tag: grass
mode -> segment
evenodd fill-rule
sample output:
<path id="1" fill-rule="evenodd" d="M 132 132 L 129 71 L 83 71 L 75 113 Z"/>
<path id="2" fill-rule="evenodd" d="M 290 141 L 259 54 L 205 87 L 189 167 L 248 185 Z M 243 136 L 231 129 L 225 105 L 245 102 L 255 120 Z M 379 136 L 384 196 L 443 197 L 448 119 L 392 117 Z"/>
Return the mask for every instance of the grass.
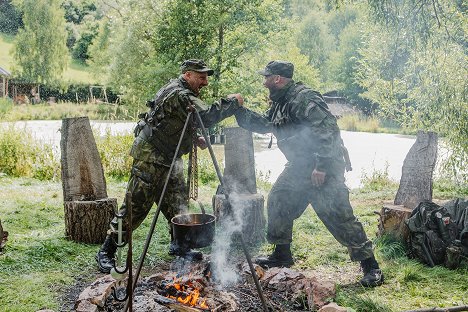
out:
<path id="1" fill-rule="evenodd" d="M 0 118 L 4 121 L 35 120 L 59 120 L 65 118 L 87 116 L 92 120 L 137 120 L 138 111 L 143 111 L 141 107 L 129 107 L 125 105 L 105 104 L 80 104 L 68 102 L 62 102 L 50 104 L 45 102 L 37 105 L 13 105 L 10 100 L 0 99 Z"/>
<path id="2" fill-rule="evenodd" d="M 409 129 L 402 128 L 398 126 L 393 122 L 386 120 L 381 120 L 374 116 L 365 116 L 361 114 L 349 114 L 351 115 L 346 115 L 338 119 L 338 125 L 341 130 L 359 132 L 382 133 L 410 134 L 415 134 L 416 131 Z"/>
<path id="3" fill-rule="evenodd" d="M 64 215 L 61 183 L 27 178 L 14 178 L 3 175 L 0 179 L 0 196 L 1 218 L 4 229 L 11 233 L 6 248 L 0 258 L 0 311 L 34 311 L 45 308 L 61 311 L 68 311 L 61 298 L 78 282 L 88 285 L 98 276 L 94 260 L 98 245 L 81 244 L 66 240 L 64 236 Z M 374 239 L 377 257 L 385 273 L 386 283 L 381 287 L 366 289 L 355 284 L 361 275 L 358 264 L 350 261 L 345 248 L 339 245 L 310 208 L 295 222 L 294 231 L 293 254 L 296 259 L 295 269 L 315 272 L 336 282 L 338 286 L 335 300 L 339 305 L 349 307 L 357 311 L 399 311 L 424 307 L 444 307 L 467 304 L 468 280 L 468 265 L 466 261 L 458 270 L 449 270 L 442 267 L 429 268 L 413 260 L 406 258 L 401 244 L 384 237 L 376 239 L 377 218 L 373 211 L 379 210 L 384 201 L 392 198 L 391 192 L 383 193 L 378 190 L 369 190 L 365 193 L 357 191 L 351 193 L 351 201 L 359 218 L 370 238 Z M 150 270 L 170 260 L 166 253 L 170 241 L 165 222 L 158 222 L 155 237 L 149 249 L 145 270 Z M 125 180 L 107 179 L 109 197 L 116 197 L 121 204 L 126 186 Z M 135 233 L 134 248 L 137 257 L 142 248 L 151 220 L 150 216 Z M 212 185 L 202 185 L 200 191 L 202 202 L 208 207 L 215 190 Z M 261 251 L 270 251 L 272 247 L 266 244 L 261 247 Z M 269 191 L 262 188 L 261 193 Z"/>

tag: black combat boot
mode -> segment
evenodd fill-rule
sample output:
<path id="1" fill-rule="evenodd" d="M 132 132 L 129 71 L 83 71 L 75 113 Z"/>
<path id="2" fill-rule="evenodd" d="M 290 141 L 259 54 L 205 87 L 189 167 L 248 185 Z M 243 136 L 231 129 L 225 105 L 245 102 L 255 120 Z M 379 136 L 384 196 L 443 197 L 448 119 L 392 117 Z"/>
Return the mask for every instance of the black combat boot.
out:
<path id="1" fill-rule="evenodd" d="M 275 248 L 274 252 L 270 255 L 266 257 L 259 257 L 255 259 L 255 263 L 265 268 L 278 267 L 289 267 L 294 264 L 294 260 L 293 260 L 290 248 L 290 244 L 277 244 Z"/>
<path id="2" fill-rule="evenodd" d="M 99 271 L 103 273 L 110 273 L 111 269 L 115 266 L 115 254 L 117 249 L 117 245 L 115 241 L 115 233 L 106 235 L 105 240 L 100 249 L 96 255 L 95 258 L 98 264 Z"/>
<path id="3" fill-rule="evenodd" d="M 374 256 L 373 256 L 369 258 L 361 261 L 360 263 L 364 274 L 363 278 L 360 280 L 360 284 L 365 287 L 373 287 L 382 285 L 384 281 L 384 276 L 378 265 L 377 261 L 376 261 Z"/>

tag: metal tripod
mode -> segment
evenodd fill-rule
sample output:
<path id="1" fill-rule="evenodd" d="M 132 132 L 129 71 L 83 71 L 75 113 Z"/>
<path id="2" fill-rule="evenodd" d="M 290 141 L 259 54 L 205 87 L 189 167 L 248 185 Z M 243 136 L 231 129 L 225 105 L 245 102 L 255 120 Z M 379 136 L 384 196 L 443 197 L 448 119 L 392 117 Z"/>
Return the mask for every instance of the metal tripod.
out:
<path id="1" fill-rule="evenodd" d="M 157 209 L 153 218 L 149 233 L 148 233 L 143 251 L 140 257 L 139 264 L 134 275 L 133 281 L 132 294 L 133 294 L 148 250 L 155 228 L 159 216 L 161 203 L 165 193 L 170 176 L 174 167 L 181 144 L 189 122 L 194 112 L 198 123 L 208 147 L 216 172 L 222 188 L 224 189 L 226 199 L 229 204 L 229 197 L 226 191 L 224 179 L 222 175 L 217 161 L 214 154 L 207 132 L 199 113 L 194 107 L 188 107 L 189 111 L 176 148 L 163 188 L 161 195 L 158 202 Z M 263 292 L 246 246 L 241 233 L 239 235 L 243 250 L 245 255 L 259 295 L 264 311 L 266 312 L 270 311 L 264 296 Z M 129 296 L 123 311 L 127 311 L 133 300 L 133 296 Z"/>

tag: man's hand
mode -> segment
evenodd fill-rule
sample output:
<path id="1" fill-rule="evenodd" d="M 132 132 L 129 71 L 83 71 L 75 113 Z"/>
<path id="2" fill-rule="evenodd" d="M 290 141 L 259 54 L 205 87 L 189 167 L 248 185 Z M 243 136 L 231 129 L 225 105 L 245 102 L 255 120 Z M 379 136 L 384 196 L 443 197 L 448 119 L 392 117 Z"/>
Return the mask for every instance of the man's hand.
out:
<path id="1" fill-rule="evenodd" d="M 197 138 L 197 146 L 201 149 L 203 150 L 207 148 L 207 144 L 205 138 L 202 136 L 201 136 Z"/>
<path id="2" fill-rule="evenodd" d="M 240 93 L 236 93 L 238 94 L 231 94 L 226 97 L 229 98 L 236 98 L 238 101 L 240 106 L 243 106 L 244 100 Z"/>
<path id="3" fill-rule="evenodd" d="M 326 173 L 322 171 L 318 171 L 317 169 L 314 169 L 311 175 L 312 184 L 317 187 L 322 185 L 325 181 L 325 179 Z"/>

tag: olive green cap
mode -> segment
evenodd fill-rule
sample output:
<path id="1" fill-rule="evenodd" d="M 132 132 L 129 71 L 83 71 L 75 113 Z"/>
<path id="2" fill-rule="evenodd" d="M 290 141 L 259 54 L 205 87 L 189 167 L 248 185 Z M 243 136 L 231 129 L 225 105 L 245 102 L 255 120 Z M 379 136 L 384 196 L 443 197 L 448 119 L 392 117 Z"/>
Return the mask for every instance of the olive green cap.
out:
<path id="1" fill-rule="evenodd" d="M 188 59 L 190 60 L 186 60 L 181 64 L 180 68 L 183 74 L 184 73 L 188 71 L 193 71 L 203 73 L 207 72 L 208 76 L 214 75 L 214 71 L 212 69 L 208 68 L 207 64 L 202 60 L 200 59 Z"/>

